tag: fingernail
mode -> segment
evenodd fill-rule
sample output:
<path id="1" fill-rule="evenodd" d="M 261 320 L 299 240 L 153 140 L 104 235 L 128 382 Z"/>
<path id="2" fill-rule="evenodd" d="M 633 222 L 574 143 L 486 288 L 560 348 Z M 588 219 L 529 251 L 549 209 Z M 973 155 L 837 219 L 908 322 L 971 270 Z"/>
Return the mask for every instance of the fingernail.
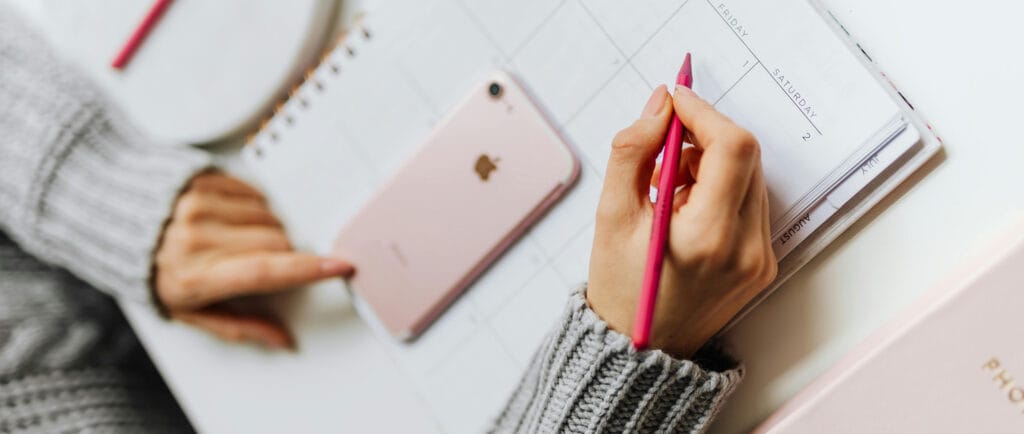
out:
<path id="1" fill-rule="evenodd" d="M 667 93 L 664 85 L 663 85 L 656 88 L 650 97 L 642 112 L 642 117 L 653 117 L 657 115 L 664 105 Z"/>
<path id="2" fill-rule="evenodd" d="M 346 275 L 352 273 L 352 266 L 346 262 L 338 259 L 330 258 L 326 258 L 321 263 L 321 269 L 325 274 L 334 275 Z"/>
<path id="3" fill-rule="evenodd" d="M 676 95 L 687 96 L 694 96 L 695 94 L 692 89 L 682 85 L 677 85 L 675 89 L 675 93 Z"/>

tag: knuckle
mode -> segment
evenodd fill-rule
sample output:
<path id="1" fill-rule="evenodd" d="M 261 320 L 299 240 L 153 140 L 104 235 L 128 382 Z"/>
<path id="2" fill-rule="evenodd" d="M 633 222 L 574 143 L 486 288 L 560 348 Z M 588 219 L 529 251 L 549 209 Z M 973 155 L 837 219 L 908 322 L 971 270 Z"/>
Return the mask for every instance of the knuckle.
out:
<path id="1" fill-rule="evenodd" d="M 760 152 L 760 146 L 756 138 L 748 131 L 740 127 L 736 127 L 732 132 L 725 136 L 723 141 L 724 147 L 734 157 L 738 159 L 747 160 L 759 158 Z"/>
<path id="2" fill-rule="evenodd" d="M 624 202 L 620 200 L 610 200 L 602 199 L 598 204 L 595 217 L 596 230 L 604 232 L 608 232 L 622 234 L 632 231 L 641 226 L 645 226 L 641 223 L 645 221 L 650 217 L 643 209 L 638 209 L 630 202 Z M 649 230 L 649 223 L 647 223 L 645 228 Z"/>
<path id="3" fill-rule="evenodd" d="M 199 297 L 199 290 L 200 276 L 196 273 L 177 273 L 174 282 L 175 291 L 183 302 L 190 305 L 194 303 Z"/>
<path id="4" fill-rule="evenodd" d="M 168 229 L 167 237 L 169 244 L 173 244 L 179 251 L 187 253 L 192 253 L 200 250 L 204 248 L 206 244 L 206 238 L 200 231 L 195 228 L 187 226 L 176 226 Z"/>
<path id="5" fill-rule="evenodd" d="M 754 149 L 758 149 L 758 141 L 752 132 L 742 127 L 737 126 L 735 132 L 737 141 L 744 143 L 750 146 Z"/>
<path id="6" fill-rule="evenodd" d="M 199 278 L 196 274 L 173 270 L 160 273 L 157 277 L 157 286 L 156 290 L 161 302 L 169 309 L 176 309 L 184 307 L 191 307 L 196 305 L 199 298 L 198 290 Z"/>
<path id="7" fill-rule="evenodd" d="M 688 243 L 689 248 L 684 260 L 691 266 L 705 273 L 721 276 L 743 282 L 752 282 L 764 279 L 766 275 L 773 274 L 774 261 L 766 255 L 761 247 L 752 248 L 736 243 L 734 238 L 727 230 L 712 230 L 704 232 Z"/>
<path id="8" fill-rule="evenodd" d="M 649 134 L 645 134 L 645 125 L 643 120 L 638 120 L 633 124 L 617 133 L 612 142 L 612 156 L 625 154 L 630 155 L 639 151 L 646 151 L 649 146 L 647 142 L 650 142 Z"/>
<path id="9" fill-rule="evenodd" d="M 188 222 L 194 221 L 201 217 L 204 202 L 200 195 L 196 194 L 186 194 L 179 199 L 175 208 L 175 218 Z"/>
<path id="10" fill-rule="evenodd" d="M 740 279 L 756 287 L 760 290 L 768 286 L 775 280 L 778 270 L 778 264 L 771 249 L 763 246 L 752 246 L 743 252 L 736 271 Z"/>
<path id="11" fill-rule="evenodd" d="M 624 129 L 617 133 L 613 139 L 612 143 L 613 155 L 615 151 L 628 151 L 637 147 L 639 142 L 639 135 L 635 130 L 635 126 L 631 126 L 631 127 Z"/>
<path id="12" fill-rule="evenodd" d="M 269 209 L 265 203 L 259 203 L 258 218 L 259 221 L 279 230 L 283 233 L 283 225 L 274 213 Z"/>
<path id="13" fill-rule="evenodd" d="M 689 258 L 687 262 L 693 263 L 703 270 L 714 273 L 719 273 L 728 269 L 733 261 L 732 253 L 728 243 L 723 236 L 712 233 L 708 233 L 698 239 L 689 250 Z"/>
<path id="14" fill-rule="evenodd" d="M 747 249 L 746 251 L 739 254 L 736 263 L 735 272 L 741 276 L 745 280 L 757 282 L 762 281 L 767 266 L 767 262 L 761 249 Z"/>

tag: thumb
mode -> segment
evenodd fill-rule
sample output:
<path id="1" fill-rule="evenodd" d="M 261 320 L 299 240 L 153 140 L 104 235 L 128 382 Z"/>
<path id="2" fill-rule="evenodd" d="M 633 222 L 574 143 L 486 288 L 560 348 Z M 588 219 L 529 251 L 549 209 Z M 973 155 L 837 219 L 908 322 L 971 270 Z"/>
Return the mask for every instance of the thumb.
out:
<path id="1" fill-rule="evenodd" d="M 671 99 L 665 86 L 659 86 L 651 96 L 641 118 L 618 134 L 613 141 L 611 154 L 609 158 L 600 206 L 603 215 L 617 219 L 628 218 L 643 207 L 649 200 L 649 181 L 653 172 L 656 158 L 662 149 L 664 140 L 673 111 Z"/>
<path id="2" fill-rule="evenodd" d="M 199 311 L 179 312 L 172 313 L 171 317 L 211 333 L 225 340 L 235 342 L 251 342 L 261 344 L 270 348 L 295 350 L 295 341 L 284 325 L 274 318 L 251 314 L 244 314 L 232 312 L 221 308 L 207 308 Z"/>

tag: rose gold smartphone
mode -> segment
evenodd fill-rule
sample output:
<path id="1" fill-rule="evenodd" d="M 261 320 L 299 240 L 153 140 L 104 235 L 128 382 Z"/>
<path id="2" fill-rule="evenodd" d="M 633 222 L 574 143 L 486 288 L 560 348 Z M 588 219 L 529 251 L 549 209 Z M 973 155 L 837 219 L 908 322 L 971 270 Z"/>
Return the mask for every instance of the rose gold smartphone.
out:
<path id="1" fill-rule="evenodd" d="M 499 71 L 471 92 L 442 122 L 409 160 L 344 227 L 336 240 L 334 254 L 355 264 L 357 272 L 350 282 L 353 289 L 394 336 L 405 341 L 415 338 L 455 300 L 495 259 L 545 213 L 574 183 L 579 174 L 579 161 L 545 116 L 510 75 Z"/>

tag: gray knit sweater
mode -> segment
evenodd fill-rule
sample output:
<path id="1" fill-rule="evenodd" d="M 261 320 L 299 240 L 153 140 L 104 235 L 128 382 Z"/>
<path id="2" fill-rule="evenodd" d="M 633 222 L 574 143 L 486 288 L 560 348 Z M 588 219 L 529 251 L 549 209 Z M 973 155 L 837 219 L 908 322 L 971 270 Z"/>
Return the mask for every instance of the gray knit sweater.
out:
<path id="1" fill-rule="evenodd" d="M 209 157 L 197 149 L 157 146 L 131 127 L 91 83 L 56 57 L 43 41 L 0 3 L 0 432 L 186 432 L 192 429 L 114 303 L 112 297 L 153 305 L 150 284 L 153 252 L 176 197 L 189 178 L 209 165 Z M 587 306 L 582 293 L 573 296 L 562 320 L 539 349 L 522 382 L 495 423 L 493 431 L 540 432 L 702 432 L 742 374 L 734 362 L 711 350 L 701 363 L 675 360 L 658 351 L 636 353 L 626 337 L 611 331 Z"/>

